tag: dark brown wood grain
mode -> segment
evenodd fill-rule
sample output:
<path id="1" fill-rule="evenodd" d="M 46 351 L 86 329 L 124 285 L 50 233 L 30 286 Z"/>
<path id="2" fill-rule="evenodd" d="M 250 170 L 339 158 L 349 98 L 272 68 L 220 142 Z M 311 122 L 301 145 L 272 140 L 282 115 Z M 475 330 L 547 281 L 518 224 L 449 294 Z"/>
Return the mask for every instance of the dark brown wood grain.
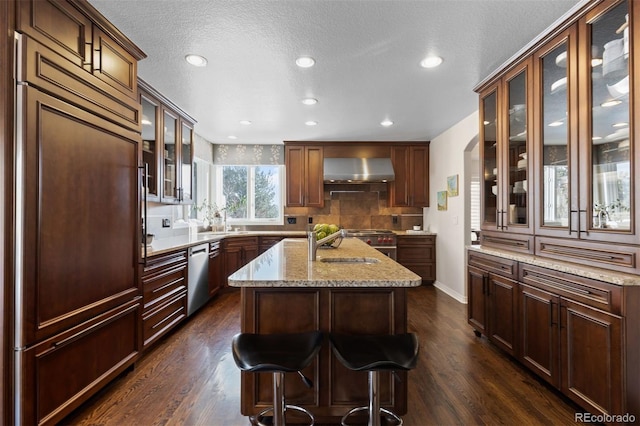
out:
<path id="1" fill-rule="evenodd" d="M 408 289 L 408 330 L 418 333 L 420 341 L 420 355 L 417 368 L 408 373 L 408 412 L 403 417 L 406 426 L 465 424 L 574 424 L 574 413 L 585 411 L 578 407 L 484 338 L 476 338 L 466 321 L 466 307 L 433 287 Z M 250 423 L 240 412 L 240 372 L 232 360 L 230 345 L 232 336 L 240 330 L 240 291 L 229 291 L 220 294 L 172 334 L 163 339 L 137 363 L 136 369 L 120 378 L 62 422 L 67 425 L 176 424 L 242 426 Z"/>

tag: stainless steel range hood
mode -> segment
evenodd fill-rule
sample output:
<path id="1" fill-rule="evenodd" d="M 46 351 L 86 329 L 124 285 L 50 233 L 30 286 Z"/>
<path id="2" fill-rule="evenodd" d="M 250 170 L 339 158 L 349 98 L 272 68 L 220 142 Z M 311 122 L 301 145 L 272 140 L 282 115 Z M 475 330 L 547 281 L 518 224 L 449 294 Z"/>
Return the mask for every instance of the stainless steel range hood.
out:
<path id="1" fill-rule="evenodd" d="M 393 181 L 395 178 L 394 170 L 390 158 L 324 158 L 324 183 L 358 183 L 381 182 Z"/>

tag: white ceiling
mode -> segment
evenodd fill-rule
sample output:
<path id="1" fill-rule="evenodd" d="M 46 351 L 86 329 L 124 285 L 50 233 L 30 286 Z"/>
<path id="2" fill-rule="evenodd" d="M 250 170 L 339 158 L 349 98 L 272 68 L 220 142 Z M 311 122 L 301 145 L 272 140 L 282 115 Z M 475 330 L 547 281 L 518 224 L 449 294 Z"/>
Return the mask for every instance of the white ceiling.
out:
<path id="1" fill-rule="evenodd" d="M 430 140 L 477 109 L 478 99 L 472 88 L 582 0 L 88 0 L 149 56 L 139 64 L 139 76 L 197 119 L 196 132 L 213 143 L 280 143 L 284 140 L 378 140 L 396 141 Z M 428 54 L 443 56 L 445 62 L 436 69 L 423 69 L 418 64 Z M 201 54 L 209 60 L 206 68 L 195 68 L 184 61 L 186 53 Z M 317 65 L 307 69 L 297 68 L 294 60 L 302 54 L 314 57 Z M 318 98 L 318 105 L 306 106 L 299 101 L 306 97 Z M 387 129 L 378 124 L 386 118 L 396 123 Z M 309 120 L 317 120 L 318 126 L 310 127 L 303 124 Z M 239 120 L 251 120 L 250 126 L 240 125 Z"/>

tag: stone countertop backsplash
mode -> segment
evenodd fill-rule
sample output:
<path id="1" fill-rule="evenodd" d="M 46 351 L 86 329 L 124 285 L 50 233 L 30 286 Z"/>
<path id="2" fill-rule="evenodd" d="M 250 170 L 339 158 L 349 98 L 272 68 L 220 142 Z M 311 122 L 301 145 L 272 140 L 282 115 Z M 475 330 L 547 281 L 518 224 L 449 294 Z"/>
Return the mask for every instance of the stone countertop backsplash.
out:
<path id="1" fill-rule="evenodd" d="M 483 253 L 545 268 L 575 275 L 621 286 L 635 286 L 640 285 L 640 276 L 584 266 L 565 262 L 555 261 L 530 255 L 511 252 L 491 248 L 487 248 L 480 245 L 467 246 L 467 250 Z"/>

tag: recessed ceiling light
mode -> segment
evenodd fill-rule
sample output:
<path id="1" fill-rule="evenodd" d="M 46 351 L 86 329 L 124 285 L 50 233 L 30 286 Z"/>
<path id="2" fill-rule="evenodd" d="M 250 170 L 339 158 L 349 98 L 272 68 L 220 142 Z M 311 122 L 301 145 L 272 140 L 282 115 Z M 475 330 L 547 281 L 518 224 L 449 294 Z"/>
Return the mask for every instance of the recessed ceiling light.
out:
<path id="1" fill-rule="evenodd" d="M 296 59 L 296 65 L 302 68 L 307 68 L 311 67 L 315 64 L 315 60 L 311 57 L 305 56 L 303 56 Z"/>
<path id="2" fill-rule="evenodd" d="M 150 125 L 152 124 L 150 120 L 146 118 L 144 118 L 141 120 L 141 124 L 146 125 Z"/>
<path id="3" fill-rule="evenodd" d="M 593 58 L 591 61 L 591 66 L 594 67 L 601 65 L 602 65 L 603 61 L 603 59 L 599 58 Z"/>
<path id="4" fill-rule="evenodd" d="M 305 125 L 310 126 L 315 126 L 319 123 L 316 121 L 309 120 L 311 121 L 307 121 L 306 120 Z"/>
<path id="5" fill-rule="evenodd" d="M 247 120 L 241 120 L 239 123 L 242 125 L 251 125 L 252 123 L 251 121 Z"/>
<path id="6" fill-rule="evenodd" d="M 563 122 L 561 121 L 553 121 L 555 122 L 551 122 L 548 126 L 553 127 L 562 126 L 563 124 Z"/>
<path id="7" fill-rule="evenodd" d="M 601 107 L 610 107 L 618 105 L 622 103 L 622 101 L 618 100 L 609 100 L 611 101 L 607 101 L 601 104 Z"/>
<path id="8" fill-rule="evenodd" d="M 301 102 L 305 105 L 314 105 L 318 103 L 318 100 L 314 98 L 305 98 L 304 100 L 303 98 Z"/>
<path id="9" fill-rule="evenodd" d="M 485 126 L 490 124 L 490 122 L 485 120 L 483 123 Z"/>
<path id="10" fill-rule="evenodd" d="M 199 55 L 193 54 L 189 54 L 185 56 L 185 60 L 190 64 L 199 67 L 203 67 L 207 65 L 207 59 L 204 57 Z"/>
<path id="11" fill-rule="evenodd" d="M 394 122 L 390 120 L 383 120 L 380 124 L 385 127 L 388 127 L 394 124 Z"/>
<path id="12" fill-rule="evenodd" d="M 592 139 L 593 141 L 600 140 L 603 138 L 599 136 L 596 136 L 592 137 Z"/>
<path id="13" fill-rule="evenodd" d="M 228 138 L 228 139 L 232 139 L 233 140 L 237 139 L 237 136 L 233 135 L 229 135 Z"/>
<path id="14" fill-rule="evenodd" d="M 615 128 L 628 127 L 629 125 L 629 123 L 627 122 L 619 122 L 614 124 L 611 126 Z M 143 122 L 144 124 L 144 119 Z"/>
<path id="15" fill-rule="evenodd" d="M 443 60 L 441 57 L 437 56 L 429 56 L 424 59 L 420 62 L 420 66 L 424 68 L 433 68 L 438 66 L 442 64 Z"/>

